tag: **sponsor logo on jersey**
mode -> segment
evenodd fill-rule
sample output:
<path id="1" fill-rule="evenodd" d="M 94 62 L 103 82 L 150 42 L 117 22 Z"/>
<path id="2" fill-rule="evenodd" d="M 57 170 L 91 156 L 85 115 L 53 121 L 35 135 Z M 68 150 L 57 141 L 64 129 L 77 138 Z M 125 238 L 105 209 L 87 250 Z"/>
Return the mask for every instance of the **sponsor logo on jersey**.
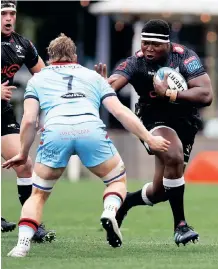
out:
<path id="1" fill-rule="evenodd" d="M 19 127 L 15 124 L 11 124 L 7 125 L 8 128 L 12 128 L 20 130 L 19 129 Z"/>
<path id="2" fill-rule="evenodd" d="M 13 64 L 9 66 L 4 66 L 1 70 L 1 74 L 3 74 L 7 76 L 8 78 L 12 78 L 15 74 L 20 68 L 20 65 L 16 64 Z"/>
<path id="3" fill-rule="evenodd" d="M 82 98 L 86 97 L 85 94 L 81 93 L 77 92 L 79 93 L 73 93 L 69 92 L 65 94 L 60 97 L 68 99 L 78 98 Z"/>
<path id="4" fill-rule="evenodd" d="M 1 45 L 11 45 L 11 43 L 9 42 L 1 42 Z"/>
<path id="5" fill-rule="evenodd" d="M 16 52 L 18 53 L 22 53 L 23 47 L 19 45 L 16 45 Z"/>
<path id="6" fill-rule="evenodd" d="M 20 58 L 25 58 L 25 56 L 23 55 L 21 55 L 23 50 L 23 47 L 19 45 L 16 45 L 16 53 L 18 53 L 17 57 L 18 56 Z"/>
<path id="7" fill-rule="evenodd" d="M 188 58 L 189 59 L 184 60 L 184 65 L 186 68 L 188 72 L 188 73 L 192 73 L 196 71 L 202 67 L 202 65 L 198 58 L 196 56 L 192 56 Z"/>
<path id="8" fill-rule="evenodd" d="M 192 56 L 192 57 L 187 58 L 189 59 L 184 60 L 184 64 L 186 65 L 192 61 L 195 60 L 197 60 L 196 56 Z"/>

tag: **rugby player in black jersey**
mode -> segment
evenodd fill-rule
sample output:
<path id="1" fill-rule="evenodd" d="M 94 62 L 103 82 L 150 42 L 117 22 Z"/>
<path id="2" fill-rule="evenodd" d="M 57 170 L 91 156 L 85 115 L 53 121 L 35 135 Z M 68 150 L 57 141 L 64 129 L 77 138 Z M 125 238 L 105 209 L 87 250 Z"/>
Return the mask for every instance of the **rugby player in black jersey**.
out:
<path id="1" fill-rule="evenodd" d="M 14 31 L 14 27 L 16 20 L 16 1 L 10 0 L 12 1 L 1 1 L 1 151 L 2 157 L 6 160 L 10 159 L 18 153 L 20 149 L 20 137 L 19 139 L 20 126 L 16 121 L 12 106 L 10 104 L 10 100 L 12 96 L 13 92 L 16 88 L 13 84 L 13 80 L 14 76 L 24 63 L 31 73 L 39 72 L 41 68 L 45 66 L 43 61 L 39 56 L 37 51 L 33 44 L 27 39 Z M 13 167 L 17 175 L 17 182 L 19 199 L 22 206 L 32 193 L 32 162 L 29 157 L 26 164 L 18 167 Z M 46 231 L 42 223 L 34 236 L 33 241 L 39 242 L 50 241 L 55 238 L 55 231 Z M 12 231 L 16 227 L 15 223 L 6 221 L 4 218 L 1 218 L 1 231 L 4 232 Z"/>
<path id="2" fill-rule="evenodd" d="M 199 236 L 197 232 L 187 224 L 184 212 L 184 204 L 183 200 L 185 187 L 184 169 L 189 159 L 195 137 L 201 123 L 198 108 L 211 105 L 212 99 L 212 88 L 210 79 L 196 53 L 184 46 L 170 42 L 170 29 L 168 23 L 162 20 L 150 20 L 144 26 L 141 33 L 141 50 L 134 55 L 128 58 L 116 68 L 115 72 L 107 79 L 115 90 L 119 90 L 130 82 L 139 96 L 139 100 L 136 106 L 136 113 L 140 118 L 147 129 L 155 135 L 160 135 L 167 139 L 171 144 L 168 151 L 163 153 L 157 152 L 151 152 L 147 145 L 145 146 L 149 154 L 155 154 L 155 171 L 153 182 L 146 183 L 141 190 L 133 193 L 128 193 L 126 200 L 118 211 L 116 217 L 120 226 L 124 218 L 129 210 L 133 207 L 139 205 L 147 205 L 152 206 L 158 203 L 169 200 L 174 218 L 174 238 L 177 245 L 183 243 L 184 245 L 190 241 L 195 241 Z M 159 82 L 153 78 L 156 71 L 160 68 L 165 66 L 172 68 L 181 73 L 185 79 L 188 85 L 188 91 L 173 91 L 168 88 L 166 75 L 163 81 Z M 106 66 L 101 64 L 95 65 L 95 70 L 106 78 Z"/>

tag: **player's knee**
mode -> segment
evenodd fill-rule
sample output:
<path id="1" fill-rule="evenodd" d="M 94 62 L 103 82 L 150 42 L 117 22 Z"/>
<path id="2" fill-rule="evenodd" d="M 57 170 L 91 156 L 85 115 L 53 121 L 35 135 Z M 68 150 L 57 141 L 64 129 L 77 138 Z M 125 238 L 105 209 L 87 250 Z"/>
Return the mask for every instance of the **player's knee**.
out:
<path id="1" fill-rule="evenodd" d="M 54 179 L 50 180 L 44 179 L 40 177 L 36 174 L 34 172 L 33 177 L 33 194 L 40 193 L 44 192 L 49 193 L 51 192 L 54 186 L 57 181 L 57 179 Z"/>
<path id="2" fill-rule="evenodd" d="M 14 168 L 17 174 L 17 177 L 22 178 L 28 178 L 32 177 L 32 173 L 33 167 L 32 161 L 28 156 L 28 159 L 26 163 L 25 164 L 18 167 L 16 167 Z"/>
<path id="3" fill-rule="evenodd" d="M 102 179 L 106 186 L 107 186 L 113 183 L 117 182 L 124 183 L 122 184 L 126 185 L 126 171 L 125 166 L 122 160 L 120 160 L 120 162 L 106 175 L 102 178 Z"/>
<path id="4" fill-rule="evenodd" d="M 165 161 L 165 165 L 168 166 L 172 167 L 175 166 L 183 165 L 184 161 L 184 158 L 182 150 L 174 150 L 176 151 L 171 151 L 166 154 Z"/>

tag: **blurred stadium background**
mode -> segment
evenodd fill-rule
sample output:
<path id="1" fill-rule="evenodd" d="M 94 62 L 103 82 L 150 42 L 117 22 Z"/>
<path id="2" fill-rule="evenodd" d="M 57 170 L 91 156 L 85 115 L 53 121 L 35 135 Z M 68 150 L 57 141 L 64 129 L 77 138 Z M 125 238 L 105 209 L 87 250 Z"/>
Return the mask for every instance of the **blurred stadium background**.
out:
<path id="1" fill-rule="evenodd" d="M 218 182 L 218 50 L 218 0 L 184 0 L 179 2 L 174 0 L 131 0 L 112 0 L 110 1 L 18 1 L 18 9 L 16 31 L 30 39 L 36 46 L 41 57 L 46 61 L 46 48 L 51 40 L 62 32 L 71 37 L 77 43 L 79 63 L 92 69 L 95 63 L 102 62 L 107 64 L 109 73 L 124 59 L 140 48 L 140 33 L 143 23 L 152 18 L 162 18 L 170 23 L 172 30 L 171 40 L 185 45 L 195 50 L 203 62 L 211 78 L 214 91 L 214 100 L 212 105 L 201 110 L 204 123 L 201 130 L 197 136 L 191 157 L 192 162 L 204 151 L 214 153 L 207 167 L 217 177 L 211 181 Z M 31 261 L 9 261 L 5 257 L 2 264 L 3 268 L 47 268 L 109 268 L 113 267 L 118 268 L 196 268 L 200 269 L 217 268 L 218 260 L 217 213 L 217 201 L 218 185 L 189 185 L 186 194 L 187 214 L 202 236 L 203 244 L 178 250 L 173 244 L 172 237 L 172 220 L 170 210 L 167 203 L 148 210 L 138 208 L 131 213 L 124 226 L 125 247 L 119 251 L 108 249 L 104 241 L 104 235 L 98 231 L 98 217 L 101 212 L 101 192 L 104 187 L 102 183 L 83 180 L 71 187 L 67 180 L 63 180 L 55 190 L 54 195 L 47 205 L 44 219 L 50 227 L 57 230 L 58 241 L 54 245 L 36 246 Z M 109 130 L 110 136 L 121 154 L 126 165 L 128 178 L 132 179 L 129 185 L 129 190 L 135 190 L 141 187 L 143 182 L 152 180 L 154 170 L 154 158 L 148 156 L 138 139 L 126 132 L 118 122 L 102 108 L 101 115 Z M 15 172 L 2 170 L 2 185 L 2 211 L 9 220 L 16 220 L 19 216 L 20 207 L 16 194 Z M 15 81 L 18 88 L 15 92 L 12 100 L 18 121 L 21 121 L 23 110 L 23 97 L 25 86 L 30 75 L 25 67 L 17 73 Z M 75 181 L 82 179 L 90 179 L 94 177 L 79 163 L 78 159 L 74 158 L 63 178 Z M 133 109 L 136 98 L 133 88 L 129 85 L 117 95 L 125 105 Z M 16 231 L 11 234 L 2 236 L 2 252 L 3 258 L 16 239 Z M 39 140 L 38 135 L 31 152 L 33 160 Z M 203 174 L 202 182 L 206 183 L 212 180 Z M 210 159 L 207 154 L 201 156 L 201 162 Z"/>

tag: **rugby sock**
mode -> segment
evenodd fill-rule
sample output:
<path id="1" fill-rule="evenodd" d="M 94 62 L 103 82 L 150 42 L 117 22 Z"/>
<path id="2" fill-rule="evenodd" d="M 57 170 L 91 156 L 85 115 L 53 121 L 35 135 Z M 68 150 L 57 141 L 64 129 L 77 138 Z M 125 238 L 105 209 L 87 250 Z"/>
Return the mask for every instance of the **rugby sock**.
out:
<path id="1" fill-rule="evenodd" d="M 148 186 L 151 186 L 149 185 L 154 183 L 150 182 L 148 183 L 146 183 L 143 187 L 141 191 L 141 196 L 143 201 L 145 205 L 153 206 L 153 204 L 149 199 L 147 196 L 147 192 L 146 194 Z"/>
<path id="2" fill-rule="evenodd" d="M 126 212 L 130 209 L 135 206 L 141 205 L 145 205 L 145 203 L 142 198 L 142 190 L 139 190 L 135 192 L 128 192 L 125 200 L 122 206 L 122 210 L 126 211 Z"/>
<path id="3" fill-rule="evenodd" d="M 153 204 L 149 199 L 146 194 L 147 187 L 153 183 L 149 182 L 151 183 L 146 183 L 141 190 L 135 192 L 129 193 L 131 192 L 128 192 L 125 200 L 122 206 L 122 209 L 127 212 L 127 211 L 133 207 L 140 205 L 148 205 L 152 206 Z"/>
<path id="4" fill-rule="evenodd" d="M 19 199 L 22 206 L 25 202 L 30 196 L 32 191 L 32 179 L 31 177 L 29 178 L 17 178 L 17 182 L 18 192 Z"/>
<path id="5" fill-rule="evenodd" d="M 184 196 L 185 184 L 184 177 L 180 177 L 182 178 L 175 179 L 171 179 L 163 178 L 163 184 L 166 191 L 168 195 L 168 198 L 170 203 L 174 218 L 174 228 L 176 228 L 181 221 L 185 221 L 184 208 Z"/>
<path id="6" fill-rule="evenodd" d="M 33 236 L 38 229 L 39 224 L 34 220 L 27 218 L 21 218 L 18 224 L 19 226 L 19 233 L 17 246 L 24 248 L 28 250 L 30 246 L 30 242 Z"/>
<path id="7" fill-rule="evenodd" d="M 107 210 L 113 212 L 114 214 L 115 215 L 117 211 L 120 207 L 123 201 L 123 199 L 119 193 L 113 192 L 109 192 L 105 194 L 103 198 L 104 204 L 104 210 Z"/>

